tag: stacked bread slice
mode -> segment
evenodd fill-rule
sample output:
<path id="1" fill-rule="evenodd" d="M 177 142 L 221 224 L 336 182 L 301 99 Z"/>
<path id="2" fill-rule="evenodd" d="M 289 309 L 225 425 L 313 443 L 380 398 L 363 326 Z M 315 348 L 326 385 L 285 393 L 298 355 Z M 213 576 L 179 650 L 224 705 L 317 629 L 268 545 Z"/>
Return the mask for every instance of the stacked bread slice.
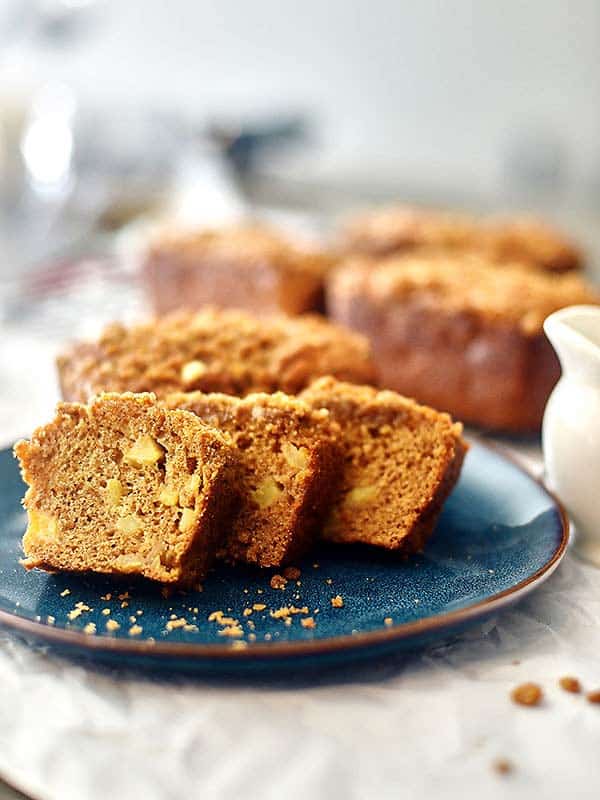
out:
<path id="1" fill-rule="evenodd" d="M 160 582 L 191 585 L 204 577 L 214 558 L 266 567 L 280 566 L 300 558 L 321 534 L 334 542 L 359 542 L 405 553 L 421 549 L 434 528 L 440 509 L 458 478 L 466 446 L 460 425 L 444 415 L 394 394 L 324 378 L 308 387 L 301 399 L 283 394 L 253 394 L 243 398 L 197 392 L 172 394 L 160 401 L 152 394 L 103 394 L 88 404 L 60 403 L 55 419 L 15 447 L 29 488 L 24 501 L 30 520 L 23 542 L 26 568 L 141 575 Z"/>

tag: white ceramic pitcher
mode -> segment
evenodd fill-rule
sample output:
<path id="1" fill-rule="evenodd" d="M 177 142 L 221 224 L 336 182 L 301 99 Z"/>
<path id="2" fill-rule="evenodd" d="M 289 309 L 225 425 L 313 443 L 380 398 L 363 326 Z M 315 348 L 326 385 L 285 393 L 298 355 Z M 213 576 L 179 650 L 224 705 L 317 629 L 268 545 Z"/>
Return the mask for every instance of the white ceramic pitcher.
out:
<path id="1" fill-rule="evenodd" d="M 544 329 L 558 356 L 562 369 L 562 376 L 549 399 L 544 415 L 542 435 L 546 475 L 549 484 L 563 502 L 575 526 L 575 550 L 585 558 L 600 567 L 600 306 L 571 306 L 554 313 L 545 320 Z"/>

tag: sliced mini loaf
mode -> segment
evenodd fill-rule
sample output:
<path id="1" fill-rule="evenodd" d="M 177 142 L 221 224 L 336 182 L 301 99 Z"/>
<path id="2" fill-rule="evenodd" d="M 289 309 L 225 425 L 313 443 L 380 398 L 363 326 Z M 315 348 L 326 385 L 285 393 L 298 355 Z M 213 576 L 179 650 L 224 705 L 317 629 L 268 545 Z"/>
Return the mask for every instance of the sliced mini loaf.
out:
<path id="1" fill-rule="evenodd" d="M 221 434 L 202 423 L 195 415 L 182 411 L 170 411 L 158 406 L 151 395 L 105 394 L 89 405 L 60 403 L 54 421 L 36 430 L 30 441 L 20 441 L 14 448 L 29 487 L 23 500 L 28 513 L 28 527 L 23 540 L 25 568 L 139 575 L 161 582 L 190 585 L 205 575 L 216 551 L 218 541 L 233 509 L 232 448 Z"/>
<path id="2" fill-rule="evenodd" d="M 582 268 L 584 259 L 578 247 L 561 232 L 539 219 L 526 215 L 502 218 L 478 218 L 446 211 L 405 206 L 387 206 L 357 215 L 348 220 L 341 233 L 341 247 L 347 254 L 376 256 L 433 251 L 450 255 L 480 254 L 498 266 L 517 262 L 526 267 L 551 273 L 561 273 Z"/>
<path id="3" fill-rule="evenodd" d="M 63 399 L 84 402 L 101 391 L 151 391 L 161 398 L 172 392 L 198 390 L 243 396 L 255 391 L 296 393 L 317 377 L 331 373 L 341 379 L 370 383 L 375 377 L 366 339 L 314 315 L 295 318 L 281 316 L 260 320 L 241 312 L 206 309 L 200 312 L 175 314 L 129 327 L 119 324 L 110 325 L 97 341 L 76 343 L 57 360 Z"/>
<path id="4" fill-rule="evenodd" d="M 297 399 L 283 394 L 252 394 L 241 400 L 227 395 L 195 393 L 170 395 L 165 402 L 168 407 L 184 409 L 197 415 L 206 423 L 219 429 L 231 439 L 238 452 L 238 489 L 242 504 L 219 555 L 226 560 L 253 563 L 265 567 L 280 566 L 295 560 L 308 549 L 329 506 L 339 477 L 339 446 L 336 441 L 339 432 L 326 410 L 313 410 Z"/>
<path id="5" fill-rule="evenodd" d="M 421 549 L 433 531 L 444 502 L 458 479 L 467 446 L 462 437 L 462 425 L 454 422 L 448 415 L 420 405 L 391 391 L 378 391 L 370 387 L 351 385 L 328 377 L 317 381 L 300 395 L 303 400 L 316 409 L 325 408 L 341 428 L 344 453 L 341 486 L 324 531 L 325 538 L 335 542 L 368 544 L 409 554 Z"/>
<path id="6" fill-rule="evenodd" d="M 209 229 L 175 230 L 163 233 L 152 242 L 143 259 L 143 275 L 155 312 L 161 314 L 180 309 L 197 309 L 210 304 L 223 308 L 247 309 L 259 315 L 282 313 L 293 315 L 322 309 L 324 277 L 333 260 L 325 253 L 264 226 L 245 226 Z"/>

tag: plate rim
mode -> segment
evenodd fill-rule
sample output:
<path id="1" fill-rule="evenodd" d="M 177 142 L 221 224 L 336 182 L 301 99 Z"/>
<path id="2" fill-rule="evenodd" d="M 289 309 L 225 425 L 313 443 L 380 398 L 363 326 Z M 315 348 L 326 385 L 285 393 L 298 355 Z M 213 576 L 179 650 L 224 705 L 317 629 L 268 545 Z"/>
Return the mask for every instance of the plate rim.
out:
<path id="1" fill-rule="evenodd" d="M 560 540 L 551 557 L 535 572 L 515 585 L 466 607 L 364 633 L 344 634 L 323 639 L 269 642 L 254 642 L 243 648 L 236 648 L 228 644 L 214 644 L 136 640 L 87 635 L 81 631 L 58 628 L 0 609 L 0 626 L 51 644 L 61 645 L 67 648 L 135 657 L 194 659 L 199 661 L 230 662 L 268 661 L 283 658 L 336 654 L 394 643 L 459 625 L 495 612 L 525 596 L 546 580 L 556 570 L 566 553 L 570 538 L 570 523 L 565 508 L 554 492 L 547 487 L 542 478 L 537 477 L 504 445 L 486 440 L 481 435 L 469 434 L 470 442 L 508 462 L 526 478 L 536 484 L 550 500 L 556 510 L 560 526 Z"/>

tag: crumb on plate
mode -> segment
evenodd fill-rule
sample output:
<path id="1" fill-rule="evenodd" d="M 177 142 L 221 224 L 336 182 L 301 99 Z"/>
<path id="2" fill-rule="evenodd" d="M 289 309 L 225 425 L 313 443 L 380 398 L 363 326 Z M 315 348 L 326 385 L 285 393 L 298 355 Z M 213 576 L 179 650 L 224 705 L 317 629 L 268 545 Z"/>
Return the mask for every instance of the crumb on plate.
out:
<path id="1" fill-rule="evenodd" d="M 286 578 L 279 574 L 276 574 L 271 577 L 270 582 L 270 588 L 277 590 L 282 590 L 286 588 L 287 582 Z"/>
<path id="2" fill-rule="evenodd" d="M 293 566 L 289 566 L 284 569 L 283 574 L 284 577 L 289 580 L 297 580 L 301 575 L 301 570 L 298 568 Z"/>

